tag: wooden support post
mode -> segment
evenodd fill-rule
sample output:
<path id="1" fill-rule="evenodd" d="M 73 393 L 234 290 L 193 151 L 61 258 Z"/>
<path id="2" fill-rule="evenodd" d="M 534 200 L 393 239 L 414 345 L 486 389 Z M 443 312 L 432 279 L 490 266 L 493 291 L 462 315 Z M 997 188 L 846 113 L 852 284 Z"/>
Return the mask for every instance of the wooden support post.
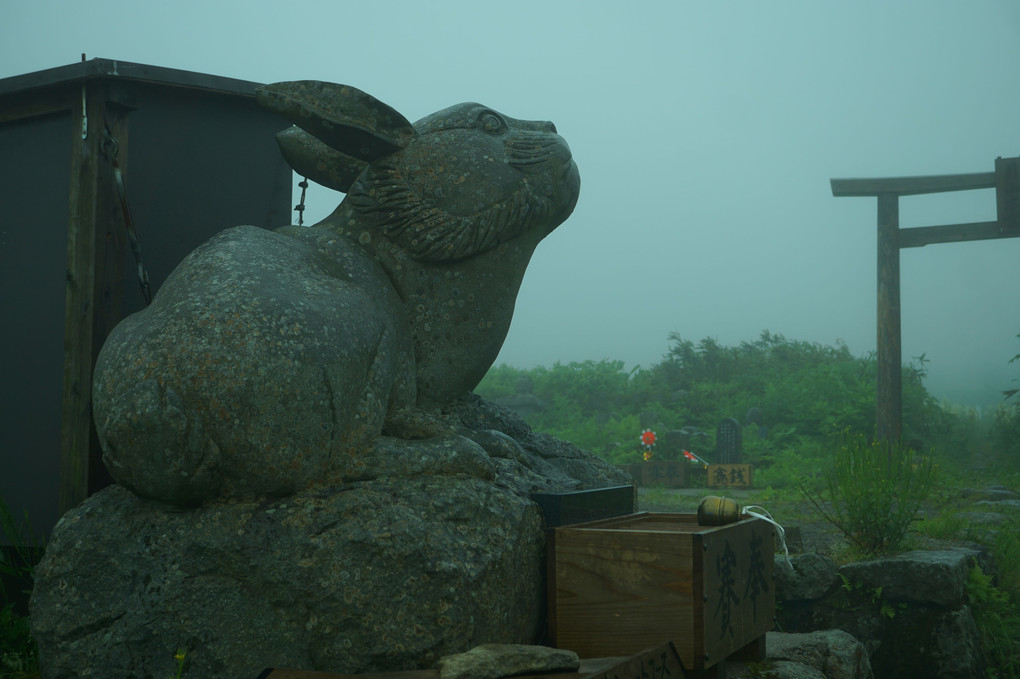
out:
<path id="1" fill-rule="evenodd" d="M 996 158 L 995 163 L 995 171 L 997 206 L 997 220 L 1000 232 L 1012 236 L 1020 235 L 1020 157 L 1015 158 Z"/>
<path id="2" fill-rule="evenodd" d="M 877 439 L 894 443 L 900 439 L 902 411 L 901 370 L 900 260 L 899 256 L 898 195 L 894 193 L 880 193 L 878 198 L 877 318 L 877 392 L 876 407 Z"/>
<path id="3" fill-rule="evenodd" d="M 72 104 L 72 138 L 65 310 L 64 362 L 58 511 L 62 514 L 84 500 L 89 495 L 90 461 L 94 471 L 97 461 L 89 459 L 95 447 L 92 443 L 92 411 L 91 402 L 92 372 L 96 355 L 120 310 L 120 295 L 111 291 L 120 289 L 123 272 L 123 226 L 120 217 L 110 159 L 104 152 L 105 131 L 126 141 L 126 111 L 109 109 L 101 83 L 84 81 L 80 93 L 76 92 Z M 119 155 L 123 164 L 127 149 L 121 147 Z M 105 153 L 112 152 L 106 143 Z"/>
<path id="4" fill-rule="evenodd" d="M 100 133 L 103 128 L 103 102 L 97 87 L 82 83 L 80 103 L 72 96 L 72 128 L 71 173 L 65 303 L 64 374 L 61 427 L 59 513 L 63 514 L 87 497 L 89 446 L 92 334 L 96 206 L 95 201 L 99 179 Z"/>

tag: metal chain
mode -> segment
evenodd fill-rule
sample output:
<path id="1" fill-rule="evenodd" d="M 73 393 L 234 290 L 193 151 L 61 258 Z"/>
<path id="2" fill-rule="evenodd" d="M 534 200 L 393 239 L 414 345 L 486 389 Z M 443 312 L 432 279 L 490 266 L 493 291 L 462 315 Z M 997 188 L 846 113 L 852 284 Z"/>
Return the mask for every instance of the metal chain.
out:
<path id="1" fill-rule="evenodd" d="M 113 170 L 116 187 L 127 234 L 137 266 L 137 274 L 143 297 L 147 305 L 151 304 L 151 290 L 148 273 L 144 266 L 142 256 L 140 244 L 129 207 L 124 179 L 117 160 L 119 149 L 119 141 L 111 135 L 109 129 L 105 129 L 102 148 L 104 153 L 110 160 Z"/>
<path id="2" fill-rule="evenodd" d="M 298 225 L 303 227 L 303 214 L 306 206 L 305 205 L 306 191 L 308 187 L 308 181 L 306 177 L 303 177 L 303 180 L 298 185 L 301 189 L 301 194 L 299 202 L 294 209 L 298 214 Z"/>

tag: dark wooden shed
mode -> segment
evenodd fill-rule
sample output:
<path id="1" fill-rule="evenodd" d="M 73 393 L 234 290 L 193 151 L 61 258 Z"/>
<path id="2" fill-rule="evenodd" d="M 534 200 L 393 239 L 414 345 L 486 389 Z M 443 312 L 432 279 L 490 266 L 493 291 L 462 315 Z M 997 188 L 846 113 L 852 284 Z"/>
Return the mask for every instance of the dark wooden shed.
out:
<path id="1" fill-rule="evenodd" d="M 257 83 L 106 59 L 93 60 L 0 80 L 0 279 L 3 331 L 0 335 L 0 399 L 0 495 L 17 518 L 27 509 L 34 528 L 48 533 L 62 513 L 108 483 L 91 417 L 91 382 L 93 363 L 108 333 L 119 320 L 146 305 L 129 231 L 135 232 L 152 294 L 187 253 L 222 229 L 243 223 L 272 229 L 290 222 L 292 175 L 275 145 L 274 134 L 287 126 L 286 121 L 258 107 L 253 96 Z"/>

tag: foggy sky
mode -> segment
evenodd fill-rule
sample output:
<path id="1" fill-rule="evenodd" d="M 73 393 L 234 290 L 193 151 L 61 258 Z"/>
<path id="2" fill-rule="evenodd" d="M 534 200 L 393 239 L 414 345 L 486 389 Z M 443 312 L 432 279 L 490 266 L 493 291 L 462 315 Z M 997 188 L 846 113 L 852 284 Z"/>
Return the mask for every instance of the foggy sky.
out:
<path id="1" fill-rule="evenodd" d="M 695 341 L 708 335 L 727 345 L 756 339 L 764 328 L 792 339 L 831 344 L 844 341 L 857 356 L 875 350 L 876 200 L 832 197 L 828 179 L 989 172 L 997 156 L 1020 156 L 1020 3 L 1013 1 L 712 2 L 404 2 L 114 1 L 0 0 L 0 78 L 99 57 L 264 82 L 315 78 L 357 86 L 392 106 L 412 121 L 460 101 L 478 101 L 517 118 L 552 120 L 571 146 L 582 175 L 581 197 L 573 216 L 538 247 L 519 295 L 515 319 L 499 360 L 520 367 L 605 358 L 648 367 L 668 352 L 670 331 Z M 1019 239 L 928 246 L 901 251 L 903 359 L 926 354 L 931 391 L 958 403 L 996 403 L 1020 372 L 1008 359 L 1020 351 Z M 993 220 L 996 214 L 993 190 L 900 199 L 901 227 Z M 311 191 L 306 219 L 324 218 L 343 196 L 323 189 Z"/>

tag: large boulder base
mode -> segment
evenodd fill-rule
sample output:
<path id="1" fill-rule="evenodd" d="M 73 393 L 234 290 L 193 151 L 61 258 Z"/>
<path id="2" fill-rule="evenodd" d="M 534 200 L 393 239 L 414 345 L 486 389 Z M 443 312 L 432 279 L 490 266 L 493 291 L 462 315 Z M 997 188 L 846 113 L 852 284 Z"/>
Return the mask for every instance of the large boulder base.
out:
<path id="1" fill-rule="evenodd" d="M 532 644 L 538 640 L 544 615 L 544 522 L 527 493 L 576 490 L 630 483 L 620 470 L 564 442 L 534 433 L 515 415 L 472 397 L 450 407 L 448 416 L 463 424 L 458 434 L 413 441 L 381 437 L 373 451 L 374 458 L 357 479 L 335 486 L 321 486 L 284 497 L 223 501 L 185 509 L 142 498 L 116 484 L 97 494 L 61 518 L 37 572 L 31 615 L 44 677 L 164 677 L 172 674 L 176 649 L 187 648 L 188 677 L 253 677 L 268 666 L 352 673 L 432 667 L 441 656 L 463 652 L 482 643 Z"/>

